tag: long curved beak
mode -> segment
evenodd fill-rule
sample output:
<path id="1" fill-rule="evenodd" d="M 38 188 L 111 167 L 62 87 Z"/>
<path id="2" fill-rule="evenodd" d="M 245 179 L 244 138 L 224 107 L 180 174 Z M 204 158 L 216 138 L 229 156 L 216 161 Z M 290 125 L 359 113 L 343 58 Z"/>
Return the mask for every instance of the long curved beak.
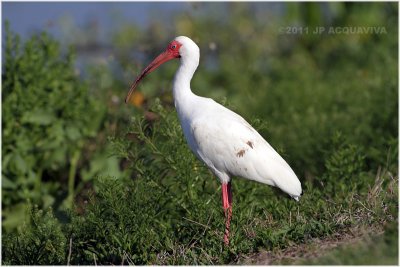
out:
<path id="1" fill-rule="evenodd" d="M 125 103 L 128 103 L 131 96 L 135 89 L 139 83 L 145 76 L 153 71 L 161 65 L 166 62 L 175 58 L 176 58 L 173 54 L 166 50 L 154 59 L 142 72 L 136 79 L 132 84 L 128 93 L 125 99 Z"/>

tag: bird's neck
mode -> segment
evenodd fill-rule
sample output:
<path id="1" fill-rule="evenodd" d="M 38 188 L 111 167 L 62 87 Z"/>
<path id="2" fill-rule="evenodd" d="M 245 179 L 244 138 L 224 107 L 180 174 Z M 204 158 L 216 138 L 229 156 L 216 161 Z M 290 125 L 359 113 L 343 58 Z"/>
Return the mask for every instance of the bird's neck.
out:
<path id="1" fill-rule="evenodd" d="M 178 109 L 186 105 L 190 105 L 190 99 L 196 96 L 191 90 L 190 85 L 191 80 L 197 68 L 199 63 L 199 59 L 195 57 L 191 58 L 181 58 L 181 63 L 175 75 L 173 85 L 173 94 L 176 108 Z"/>

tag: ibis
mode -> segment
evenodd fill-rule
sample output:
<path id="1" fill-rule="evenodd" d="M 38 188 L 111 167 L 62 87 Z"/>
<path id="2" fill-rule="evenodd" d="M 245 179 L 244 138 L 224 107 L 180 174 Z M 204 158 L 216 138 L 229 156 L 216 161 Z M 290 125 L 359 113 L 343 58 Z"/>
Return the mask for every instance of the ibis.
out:
<path id="1" fill-rule="evenodd" d="M 232 215 L 232 201 L 231 180 L 233 175 L 279 188 L 298 202 L 302 192 L 301 184 L 295 173 L 287 163 L 261 135 L 244 119 L 239 115 L 211 99 L 194 94 L 191 89 L 191 80 L 199 64 L 200 50 L 196 43 L 186 36 L 179 36 L 170 42 L 165 50 L 150 63 L 141 73 L 132 84 L 124 102 L 129 102 L 133 92 L 142 79 L 165 62 L 175 59 L 180 59 L 180 64 L 173 81 L 173 91 L 174 103 L 185 138 L 191 150 L 218 178 L 222 185 L 222 201 L 225 219 L 224 244 L 229 245 L 230 224 Z"/>

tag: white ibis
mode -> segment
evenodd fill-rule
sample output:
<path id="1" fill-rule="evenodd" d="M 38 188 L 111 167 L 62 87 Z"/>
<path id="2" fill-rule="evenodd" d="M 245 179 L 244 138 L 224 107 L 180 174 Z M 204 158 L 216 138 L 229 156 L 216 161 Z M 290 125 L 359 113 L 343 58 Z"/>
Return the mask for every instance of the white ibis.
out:
<path id="1" fill-rule="evenodd" d="M 225 218 L 224 244 L 229 245 L 230 222 L 232 213 L 231 177 L 238 176 L 279 188 L 298 201 L 302 192 L 301 184 L 295 173 L 287 163 L 251 125 L 239 115 L 210 99 L 196 95 L 191 91 L 190 82 L 199 63 L 200 55 L 199 47 L 188 37 L 180 36 L 171 41 L 166 49 L 146 67 L 131 86 L 125 102 L 128 102 L 138 83 L 148 74 L 165 62 L 174 59 L 180 59 L 180 65 L 175 75 L 173 83 L 173 93 L 175 105 L 184 135 L 191 150 L 219 179 L 222 184 L 222 199 Z"/>

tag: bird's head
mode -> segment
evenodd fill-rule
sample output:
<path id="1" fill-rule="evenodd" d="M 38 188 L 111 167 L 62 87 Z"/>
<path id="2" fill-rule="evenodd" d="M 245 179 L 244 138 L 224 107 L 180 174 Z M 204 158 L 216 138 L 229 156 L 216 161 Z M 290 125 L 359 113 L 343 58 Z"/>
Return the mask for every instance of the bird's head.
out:
<path id="1" fill-rule="evenodd" d="M 131 86 L 127 96 L 126 95 L 125 103 L 128 103 L 131 96 L 135 89 L 139 83 L 145 76 L 153 71 L 157 68 L 164 63 L 173 59 L 181 58 L 184 59 L 188 58 L 188 55 L 196 54 L 197 58 L 199 57 L 199 49 L 197 45 L 189 38 L 184 36 L 179 36 L 170 42 L 165 50 L 159 55 L 144 69 Z"/>

